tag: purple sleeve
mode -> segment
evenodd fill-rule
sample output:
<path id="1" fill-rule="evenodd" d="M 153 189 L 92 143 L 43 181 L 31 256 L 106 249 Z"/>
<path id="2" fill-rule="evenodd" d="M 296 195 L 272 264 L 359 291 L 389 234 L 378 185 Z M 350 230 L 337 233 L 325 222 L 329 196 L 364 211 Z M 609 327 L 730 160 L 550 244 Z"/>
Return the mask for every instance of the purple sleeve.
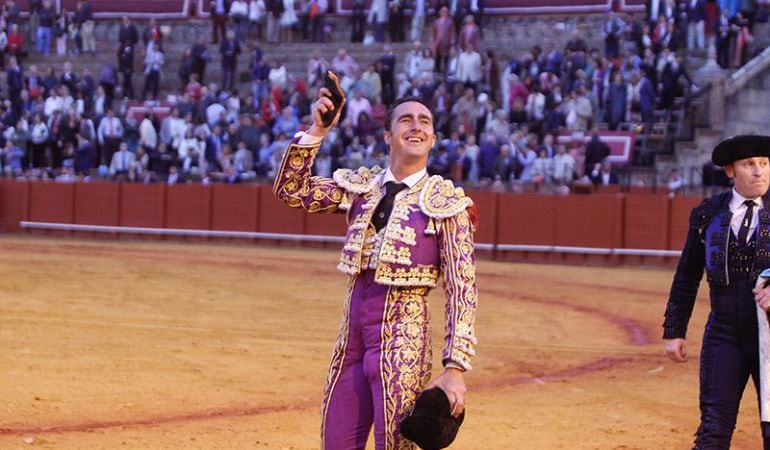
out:
<path id="1" fill-rule="evenodd" d="M 475 354 L 474 348 L 477 342 L 474 330 L 474 324 L 478 293 L 476 285 L 473 229 L 468 208 L 456 215 L 443 220 L 439 237 L 440 252 L 446 299 L 445 311 L 446 315 L 445 342 L 442 359 L 445 365 L 450 360 L 466 370 L 471 370 L 470 360 Z"/>
<path id="2" fill-rule="evenodd" d="M 330 178 L 311 176 L 311 169 L 320 144 L 310 145 L 299 145 L 299 140 L 295 138 L 290 144 L 282 159 L 280 167 L 276 175 L 273 187 L 273 192 L 276 197 L 291 207 L 304 209 L 312 213 L 316 212 L 333 213 L 340 211 L 338 207 L 343 198 L 344 191 Z"/>

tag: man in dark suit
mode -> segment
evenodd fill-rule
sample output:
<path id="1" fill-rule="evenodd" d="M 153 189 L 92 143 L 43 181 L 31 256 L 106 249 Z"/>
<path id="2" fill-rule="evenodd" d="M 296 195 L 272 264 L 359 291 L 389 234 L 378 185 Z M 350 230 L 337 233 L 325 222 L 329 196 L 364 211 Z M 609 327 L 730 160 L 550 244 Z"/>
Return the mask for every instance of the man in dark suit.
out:
<path id="1" fill-rule="evenodd" d="M 226 38 L 220 45 L 221 60 L 223 75 L 222 90 L 233 90 L 235 85 L 235 76 L 237 65 L 237 60 L 238 56 L 241 52 L 240 44 L 235 39 L 235 33 L 231 30 L 226 33 Z"/>
<path id="2" fill-rule="evenodd" d="M 129 46 L 134 46 L 138 43 L 139 37 L 139 33 L 137 27 L 133 24 L 128 16 L 123 16 L 121 24 L 119 30 L 119 42 L 122 47 Z"/>
<path id="3" fill-rule="evenodd" d="M 591 138 L 586 147 L 584 173 L 590 173 L 603 163 L 610 154 L 610 147 L 606 142 L 602 141 L 598 129 L 594 128 L 591 132 Z"/>
<path id="4" fill-rule="evenodd" d="M 734 185 L 732 190 L 711 197 L 692 210 L 687 237 L 671 288 L 665 315 L 663 336 L 667 354 L 675 362 L 685 362 L 688 358 L 686 335 L 700 283 L 705 269 L 709 286 L 711 310 L 705 330 L 700 355 L 700 425 L 696 433 L 695 449 L 729 449 L 740 402 L 750 376 L 753 380 L 760 399 L 767 399 L 768 393 L 760 389 L 760 378 L 765 378 L 767 373 L 759 357 L 760 346 L 757 307 L 765 311 L 770 310 L 770 288 L 754 289 L 759 273 L 770 266 L 770 214 L 765 206 L 770 199 L 767 192 L 770 185 L 770 136 L 738 136 L 719 143 L 711 154 L 713 163 L 724 168 Z M 770 449 L 770 423 L 763 421 L 761 427 L 764 449 Z M 761 411 L 765 417 L 768 411 Z"/>
<path id="5" fill-rule="evenodd" d="M 723 8 L 719 16 L 715 22 L 715 34 L 717 58 L 717 62 L 721 68 L 729 68 L 729 63 L 731 28 L 730 20 L 728 16 L 729 12 L 727 8 Z"/>

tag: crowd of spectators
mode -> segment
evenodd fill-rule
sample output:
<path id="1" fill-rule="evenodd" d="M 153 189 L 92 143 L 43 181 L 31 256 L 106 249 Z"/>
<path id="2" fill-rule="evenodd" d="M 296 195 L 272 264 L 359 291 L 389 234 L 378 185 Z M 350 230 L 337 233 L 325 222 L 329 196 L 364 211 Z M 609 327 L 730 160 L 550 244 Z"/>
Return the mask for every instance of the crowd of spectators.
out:
<path id="1" fill-rule="evenodd" d="M 341 45 L 331 60 L 324 59 L 322 46 L 313 53 L 305 73 L 290 73 L 278 56 L 268 60 L 260 44 L 298 39 L 320 42 L 328 40 L 326 0 L 313 0 L 295 5 L 293 0 L 211 1 L 212 41 L 200 38 L 184 52 L 178 73 L 180 89 L 164 101 L 159 100 L 160 78 L 166 61 L 161 28 L 152 18 L 141 31 L 128 17 L 123 18 L 117 38 L 117 64 L 105 63 L 98 74 L 73 72 L 68 62 L 58 75 L 53 67 L 22 66 L 26 45 L 12 51 L 10 35 L 19 32 L 18 7 L 8 0 L 2 9 L 0 48 L 6 38 L 6 96 L 0 107 L 0 162 L 7 177 L 54 178 L 66 181 L 96 177 L 145 182 L 217 182 L 270 181 L 292 136 L 309 125 L 310 109 L 327 69 L 336 71 L 349 98 L 339 126 L 325 140 L 313 167 L 316 174 L 329 177 L 337 168 L 387 166 L 388 150 L 381 136 L 390 102 L 403 95 L 422 95 L 433 107 L 438 142 L 430 157 L 429 171 L 454 180 L 459 184 L 500 189 L 553 186 L 565 192 L 572 183 L 610 184 L 619 182 L 608 159 L 609 147 L 601 140 L 599 129 L 642 131 L 687 91 L 696 88 L 686 69 L 683 59 L 704 49 L 706 36 L 714 35 L 719 49 L 723 19 L 713 13 L 716 2 L 651 0 L 644 16 L 624 17 L 607 10 L 602 30 L 603 48 L 592 47 L 577 29 L 563 46 L 549 41 L 505 62 L 484 46 L 483 11 L 478 1 L 427 3 L 421 0 L 409 4 L 414 16 L 405 20 L 402 1 L 374 2 L 369 10 L 354 1 L 350 41 L 383 41 L 404 41 L 408 31 L 414 47 L 401 59 L 386 42 L 369 61 L 358 61 Z M 75 54 L 95 52 L 91 2 L 80 0 L 74 16 L 62 11 L 52 19 L 67 23 L 63 51 Z M 729 23 L 727 64 L 744 62 L 750 40 L 739 30 L 751 28 L 753 16 L 727 7 L 723 8 Z M 39 53 L 49 52 L 49 0 L 42 0 L 27 24 Z M 248 53 L 251 89 L 246 92 L 236 90 L 239 54 Z M 132 84 L 136 56 L 143 62 L 144 86 L 139 96 Z M 205 72 L 216 59 L 222 67 L 215 81 Z M 143 113 L 132 114 L 136 105 L 144 105 Z M 430 37 L 423 30 L 426 23 L 432 24 Z M 576 139 L 558 139 L 566 133 Z"/>

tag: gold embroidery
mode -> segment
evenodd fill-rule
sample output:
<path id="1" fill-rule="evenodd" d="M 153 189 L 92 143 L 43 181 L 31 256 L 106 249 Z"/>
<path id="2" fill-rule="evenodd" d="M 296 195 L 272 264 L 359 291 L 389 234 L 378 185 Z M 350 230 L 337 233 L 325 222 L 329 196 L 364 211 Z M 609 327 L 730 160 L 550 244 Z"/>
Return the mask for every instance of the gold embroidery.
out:
<path id="1" fill-rule="evenodd" d="M 380 364 L 384 397 L 385 439 L 385 448 L 391 450 L 410 450 L 415 448 L 413 443 L 401 437 L 397 430 L 402 419 L 411 412 L 417 397 L 427 384 L 430 378 L 431 362 L 432 358 L 429 319 L 426 297 L 429 290 L 423 287 L 413 288 L 390 289 L 386 299 L 381 332 L 381 359 Z"/>
<path id="2" fill-rule="evenodd" d="M 370 169 L 362 167 L 354 171 L 350 169 L 339 169 L 333 173 L 333 179 L 339 186 L 347 191 L 358 194 L 362 194 L 371 191 L 375 184 L 374 180 L 383 170 L 377 166 Z"/>
<path id="3" fill-rule="evenodd" d="M 475 354 L 474 346 L 476 342 L 473 330 L 478 294 L 475 283 L 475 272 L 473 264 L 473 255 L 472 234 L 467 210 L 458 215 L 445 221 L 440 238 L 441 255 L 444 273 L 444 289 L 447 297 L 446 312 L 445 344 L 442 359 L 454 361 L 467 370 L 471 369 L 470 360 Z"/>
<path id="4" fill-rule="evenodd" d="M 392 239 L 412 246 L 416 245 L 416 233 L 414 228 L 407 226 L 402 226 L 400 221 L 391 221 L 386 228 L 386 239 Z"/>
<path id="5" fill-rule="evenodd" d="M 395 286 L 420 286 L 435 287 L 439 276 L 439 269 L 434 266 L 419 265 L 415 267 L 393 269 L 390 264 L 380 261 L 377 266 L 375 281 L 380 284 Z"/>
<path id="6" fill-rule="evenodd" d="M 387 242 L 382 247 L 379 254 L 379 260 L 388 263 L 393 263 L 407 266 L 412 264 L 411 255 L 411 251 L 409 247 L 403 246 L 396 250 L 395 246 L 391 243 Z"/>
<path id="7" fill-rule="evenodd" d="M 419 204 L 420 208 L 429 216 L 435 218 L 446 218 L 454 216 L 468 207 L 472 202 L 470 198 L 466 197 L 462 188 L 455 188 L 453 184 L 450 180 L 444 180 L 441 176 L 435 175 L 430 177 L 420 193 Z"/>
<path id="8" fill-rule="evenodd" d="M 343 198 L 343 192 L 331 178 L 311 177 L 311 168 L 319 146 L 300 146 L 296 144 L 290 144 L 283 158 L 273 186 L 274 195 L 291 207 L 302 208 L 310 212 L 323 212 L 332 213 L 337 211 L 339 205 Z"/>

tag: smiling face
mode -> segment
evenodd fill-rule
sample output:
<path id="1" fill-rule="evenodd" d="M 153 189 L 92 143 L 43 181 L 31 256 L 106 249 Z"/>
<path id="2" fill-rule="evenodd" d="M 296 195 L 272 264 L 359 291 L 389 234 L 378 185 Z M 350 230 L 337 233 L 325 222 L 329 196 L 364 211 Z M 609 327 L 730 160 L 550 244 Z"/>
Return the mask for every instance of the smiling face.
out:
<path id="1" fill-rule="evenodd" d="M 762 196 L 766 193 L 770 184 L 770 159 L 767 157 L 752 157 L 735 161 L 732 164 L 725 166 L 726 175 L 733 179 L 735 190 L 744 197 L 750 199 Z"/>
<path id="2" fill-rule="evenodd" d="M 428 154 L 435 143 L 435 138 L 432 113 L 425 105 L 413 100 L 397 105 L 392 114 L 389 131 L 384 132 L 383 137 L 386 143 L 390 148 L 393 162 L 400 161 L 407 163 L 423 162 L 427 165 Z"/>

